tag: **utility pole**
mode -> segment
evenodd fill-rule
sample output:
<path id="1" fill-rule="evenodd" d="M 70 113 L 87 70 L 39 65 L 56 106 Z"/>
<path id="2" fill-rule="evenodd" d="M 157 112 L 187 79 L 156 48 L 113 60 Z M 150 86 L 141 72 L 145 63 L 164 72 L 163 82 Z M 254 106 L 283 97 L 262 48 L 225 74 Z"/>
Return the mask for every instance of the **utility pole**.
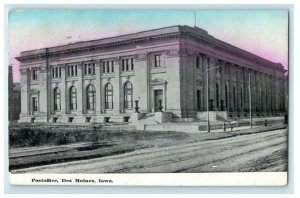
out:
<path id="1" fill-rule="evenodd" d="M 251 94 L 251 75 L 249 71 L 249 106 L 250 120 L 250 128 L 252 128 L 252 109 Z"/>
<path id="2" fill-rule="evenodd" d="M 207 66 L 207 76 L 206 74 L 207 80 L 206 84 L 207 86 L 207 132 L 210 132 L 210 128 L 209 117 L 209 75 L 208 77 L 209 73 L 209 70 Z"/>
<path id="3" fill-rule="evenodd" d="M 206 78 L 207 76 L 206 81 L 207 88 L 206 92 L 207 90 L 207 95 L 206 99 L 207 103 L 207 132 L 210 132 L 210 128 L 209 115 L 209 72 L 210 70 L 219 68 L 221 66 L 215 66 L 217 67 L 209 68 L 207 65 L 206 74 Z"/>

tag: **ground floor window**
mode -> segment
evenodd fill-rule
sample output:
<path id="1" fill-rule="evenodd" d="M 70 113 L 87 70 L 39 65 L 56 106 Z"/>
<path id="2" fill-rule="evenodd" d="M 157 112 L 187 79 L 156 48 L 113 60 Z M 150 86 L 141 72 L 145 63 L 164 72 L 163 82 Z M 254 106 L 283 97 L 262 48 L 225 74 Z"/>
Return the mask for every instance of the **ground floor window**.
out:
<path id="1" fill-rule="evenodd" d="M 70 89 L 69 93 L 70 99 L 70 110 L 76 110 L 77 108 L 77 92 L 75 87 L 73 85 Z"/>
<path id="2" fill-rule="evenodd" d="M 201 111 L 201 90 L 197 90 L 197 110 L 200 111 Z"/>
<path id="3" fill-rule="evenodd" d="M 105 87 L 105 109 L 113 109 L 113 87 L 109 82 Z"/>
<path id="4" fill-rule="evenodd" d="M 60 111 L 61 109 L 61 93 L 59 88 L 58 87 L 54 89 L 54 110 L 56 111 Z"/>
<path id="5" fill-rule="evenodd" d="M 133 108 L 133 96 L 132 98 L 133 91 L 132 84 L 130 82 L 126 82 L 128 83 L 125 83 L 124 88 L 124 107 L 125 109 L 129 109 Z"/>
<path id="6" fill-rule="evenodd" d="M 87 94 L 86 92 L 87 98 L 87 110 L 94 110 L 95 108 L 95 94 L 96 96 L 95 91 L 96 93 L 95 88 L 93 85 L 89 85 L 87 88 Z"/>
<path id="7" fill-rule="evenodd" d="M 36 97 L 32 97 L 32 112 L 38 112 L 38 98 Z"/>

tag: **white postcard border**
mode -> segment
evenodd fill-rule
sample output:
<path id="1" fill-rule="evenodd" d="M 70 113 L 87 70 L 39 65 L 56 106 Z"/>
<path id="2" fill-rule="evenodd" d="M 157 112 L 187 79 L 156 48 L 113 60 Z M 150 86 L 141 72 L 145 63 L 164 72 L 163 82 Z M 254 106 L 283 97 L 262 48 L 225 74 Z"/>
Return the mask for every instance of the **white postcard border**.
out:
<path id="1" fill-rule="evenodd" d="M 282 186 L 287 185 L 287 172 L 265 172 L 253 173 L 245 172 L 243 173 L 164 173 L 132 174 L 128 173 L 126 174 L 14 174 L 10 173 L 10 184 L 15 185 L 92 185 L 115 186 L 188 186 Z"/>

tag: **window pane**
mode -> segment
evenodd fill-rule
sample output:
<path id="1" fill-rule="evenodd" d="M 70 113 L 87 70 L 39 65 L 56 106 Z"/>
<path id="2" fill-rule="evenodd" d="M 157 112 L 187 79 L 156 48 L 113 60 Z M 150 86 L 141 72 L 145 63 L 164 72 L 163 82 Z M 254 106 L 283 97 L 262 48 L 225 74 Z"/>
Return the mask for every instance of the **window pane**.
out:
<path id="1" fill-rule="evenodd" d="M 113 88 L 111 84 L 107 84 L 105 88 L 105 108 L 108 109 L 113 109 Z"/>
<path id="2" fill-rule="evenodd" d="M 87 89 L 87 109 L 90 110 L 94 110 L 95 106 L 95 89 L 93 85 L 89 85 Z"/>

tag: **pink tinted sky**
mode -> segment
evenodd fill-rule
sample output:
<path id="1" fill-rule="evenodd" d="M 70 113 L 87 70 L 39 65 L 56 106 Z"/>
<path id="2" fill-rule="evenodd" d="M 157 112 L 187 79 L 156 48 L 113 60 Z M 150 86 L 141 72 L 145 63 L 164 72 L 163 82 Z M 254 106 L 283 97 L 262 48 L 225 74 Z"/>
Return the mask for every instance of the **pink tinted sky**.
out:
<path id="1" fill-rule="evenodd" d="M 90 10 L 18 10 L 10 12 L 8 21 L 9 63 L 13 65 L 14 78 L 14 82 L 20 82 L 19 63 L 15 58 L 22 51 L 47 47 L 79 41 L 114 36 L 167 26 L 176 25 L 194 25 L 194 10 Z M 195 10 L 197 26 L 208 31 L 209 34 L 219 39 L 258 55 L 273 62 L 280 63 L 287 69 L 288 65 L 288 15 L 287 11 L 281 10 Z"/>

